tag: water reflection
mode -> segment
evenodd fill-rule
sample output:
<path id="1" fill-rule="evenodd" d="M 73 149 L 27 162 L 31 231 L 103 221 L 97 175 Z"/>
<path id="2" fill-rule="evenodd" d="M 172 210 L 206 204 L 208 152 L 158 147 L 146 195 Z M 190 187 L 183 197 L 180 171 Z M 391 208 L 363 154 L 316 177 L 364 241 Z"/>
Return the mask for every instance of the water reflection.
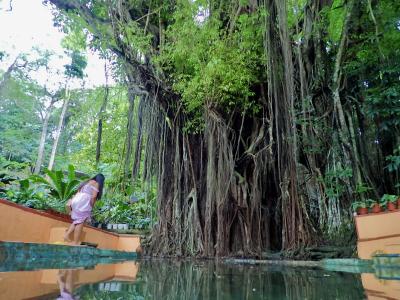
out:
<path id="1" fill-rule="evenodd" d="M 78 270 L 59 270 L 58 273 L 58 281 L 60 292 L 60 296 L 56 299 L 59 300 L 73 300 L 78 299 L 73 296 L 74 286 L 76 281 L 76 277 Z"/>
<path id="2" fill-rule="evenodd" d="M 80 290 L 88 286 L 102 282 L 122 282 L 126 284 L 131 284 L 135 282 L 137 274 L 139 270 L 139 264 L 135 262 L 126 262 L 117 264 L 99 265 L 90 269 L 71 269 L 67 270 L 61 269 L 50 269 L 33 271 L 7 272 L 0 273 L 0 300 L 27 299 L 85 299 L 80 296 Z M 89 297 L 88 299 L 95 299 L 95 297 Z"/>
<path id="3" fill-rule="evenodd" d="M 218 263 L 211 261 L 201 261 L 143 260 L 139 262 L 127 262 L 115 264 L 99 265 L 90 269 L 64 269 L 12 272 L 0 273 L 0 299 L 101 299 L 215 299 L 219 300 L 230 299 L 361 299 L 400 299 L 400 280 L 382 280 L 374 274 L 357 274 L 327 271 L 316 269 L 294 268 L 260 265 L 237 265 Z"/>
<path id="4" fill-rule="evenodd" d="M 378 270 L 377 274 L 361 274 L 362 283 L 364 288 L 367 299 L 400 299 L 400 281 L 398 275 L 400 270 L 397 268 L 397 277 L 384 277 L 387 278 L 392 278 L 390 279 L 383 279 L 379 276 L 380 270 Z"/>
<path id="5" fill-rule="evenodd" d="M 155 284 L 143 284 L 141 292 L 146 299 L 216 299 L 220 300 L 227 299 L 363 299 L 364 295 L 359 274 L 353 274 L 334 272 L 326 272 L 321 270 L 298 268 L 289 268 L 266 266 L 236 265 L 218 264 L 211 262 L 204 262 L 198 263 L 169 261 L 161 264 L 153 262 L 142 262 L 141 271 L 138 277 L 140 281 Z"/>

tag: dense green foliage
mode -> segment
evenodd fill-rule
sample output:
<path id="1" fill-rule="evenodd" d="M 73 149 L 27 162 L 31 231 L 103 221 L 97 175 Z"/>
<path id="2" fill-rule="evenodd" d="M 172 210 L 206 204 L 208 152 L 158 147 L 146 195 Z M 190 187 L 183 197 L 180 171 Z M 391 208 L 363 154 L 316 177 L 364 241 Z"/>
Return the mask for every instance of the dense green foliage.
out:
<path id="1" fill-rule="evenodd" d="M 68 168 L 68 173 L 66 177 L 63 173 L 63 171 L 59 170 L 55 171 L 45 170 L 46 178 L 38 175 L 34 175 L 29 178 L 34 182 L 41 184 L 50 191 L 49 195 L 56 199 L 60 202 L 65 205 L 67 201 L 73 197 L 77 190 L 79 183 L 75 176 L 75 169 L 72 164 Z"/>
<path id="2" fill-rule="evenodd" d="M 56 157 L 55 171 L 44 170 L 41 175 L 31 175 L 38 153 L 39 141 L 46 113 L 50 113 L 48 129 L 45 137 L 44 158 L 42 166 L 46 166 L 49 160 L 52 143 L 62 109 L 61 102 L 66 96 L 65 85 L 61 82 L 58 91 L 50 91 L 30 77 L 31 69 L 21 68 L 13 71 L 1 90 L 0 103 L 0 152 L 1 166 L 0 171 L 2 179 L 0 196 L 21 204 L 39 209 L 51 209 L 65 213 L 65 203 L 76 191 L 76 186 L 86 178 L 75 178 L 75 169 L 86 174 L 101 172 L 106 176 L 106 186 L 104 198 L 96 204 L 94 218 L 96 222 L 108 223 L 113 222 L 119 223 L 126 222 L 136 228 L 147 228 L 155 221 L 155 188 L 148 188 L 145 193 L 139 182 L 134 184 L 131 178 L 124 178 L 121 169 L 123 158 L 120 145 L 124 145 L 127 133 L 127 120 L 128 106 L 126 88 L 118 83 L 108 88 L 107 105 L 103 115 L 102 158 L 98 165 L 95 159 L 99 112 L 106 95 L 106 87 L 73 89 L 69 91 L 69 105 L 65 118 Z M 72 50 L 72 63 L 65 66 L 65 75 L 70 78 L 75 77 L 82 78 L 86 61 L 80 53 Z M 135 194 L 142 195 L 137 203 L 128 206 L 129 197 Z M 42 65 L 46 66 L 51 60 L 51 56 L 40 57 Z M 72 38 L 67 42 L 67 48 L 71 49 Z M 54 99 L 55 105 L 51 110 L 49 104 Z M 15 181 L 8 181 L 10 177 Z"/>
<path id="3" fill-rule="evenodd" d="M 202 21 L 197 16 L 200 10 L 207 3 L 179 1 L 179 7 L 173 15 L 174 22 L 166 31 L 166 43 L 156 60 L 167 74 L 171 74 L 170 80 L 175 91 L 181 95 L 187 111 L 194 114 L 196 118 L 201 118 L 203 114 L 203 106 L 216 105 L 228 111 L 236 109 L 245 112 L 257 111 L 259 108 L 253 99 L 254 93 L 252 86 L 264 80 L 263 69 L 265 62 L 262 40 L 262 21 L 264 12 L 260 10 L 253 14 L 243 14 L 238 17 L 235 24 L 230 25 L 230 33 L 221 23 L 219 14 L 204 17 Z"/>
<path id="4" fill-rule="evenodd" d="M 2 99 L 0 103 L 0 151 L 3 156 L 16 161 L 31 161 L 35 159 L 35 153 L 38 146 L 39 137 L 41 126 L 41 122 L 39 113 L 43 92 L 38 85 L 30 81 L 18 78 L 12 80 L 7 83 L 8 89 L 2 92 Z"/>

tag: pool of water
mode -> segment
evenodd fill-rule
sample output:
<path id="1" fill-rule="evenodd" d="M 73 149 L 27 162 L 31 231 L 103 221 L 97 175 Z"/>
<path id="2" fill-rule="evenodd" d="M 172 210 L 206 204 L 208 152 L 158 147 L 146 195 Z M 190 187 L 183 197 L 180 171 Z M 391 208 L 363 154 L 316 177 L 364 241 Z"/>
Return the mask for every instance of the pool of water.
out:
<path id="1" fill-rule="evenodd" d="M 213 261 L 142 260 L 107 263 L 71 269 L 54 269 L 50 267 L 43 269 L 42 264 L 37 271 L 30 263 L 28 270 L 16 270 L 12 268 L 8 271 L 0 272 L 0 299 L 133 299 L 273 299 L 400 299 L 400 280 L 390 279 L 382 280 L 374 273 L 353 273 L 328 271 L 314 268 L 220 263 Z"/>

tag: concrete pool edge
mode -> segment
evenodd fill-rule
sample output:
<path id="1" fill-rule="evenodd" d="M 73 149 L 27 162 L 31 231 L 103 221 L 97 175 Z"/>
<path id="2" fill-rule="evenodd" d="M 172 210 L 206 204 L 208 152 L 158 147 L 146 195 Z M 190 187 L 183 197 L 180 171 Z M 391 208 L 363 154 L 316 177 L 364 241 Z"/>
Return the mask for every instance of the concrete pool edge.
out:
<path id="1" fill-rule="evenodd" d="M 341 259 L 325 259 L 317 261 L 313 261 L 280 260 L 267 260 L 245 259 L 241 259 L 230 258 L 226 259 L 222 259 L 224 263 L 233 264 L 247 264 L 268 265 L 283 266 L 292 267 L 313 268 L 317 268 L 329 271 L 336 271 L 352 273 L 374 273 L 373 262 L 372 260 L 357 259 L 353 258 Z"/>
<path id="2" fill-rule="evenodd" d="M 297 268 L 316 268 L 328 271 L 352 273 L 358 274 L 365 273 L 372 274 L 370 273 L 376 274 L 377 277 L 382 278 L 400 279 L 400 255 L 384 255 L 382 254 L 371 259 L 346 258 L 340 259 L 325 259 L 317 261 L 307 261 L 285 260 L 267 260 L 245 259 L 238 259 L 230 258 L 221 260 L 225 263 L 230 264 L 247 264 L 258 265 L 279 266 L 283 266 Z"/>

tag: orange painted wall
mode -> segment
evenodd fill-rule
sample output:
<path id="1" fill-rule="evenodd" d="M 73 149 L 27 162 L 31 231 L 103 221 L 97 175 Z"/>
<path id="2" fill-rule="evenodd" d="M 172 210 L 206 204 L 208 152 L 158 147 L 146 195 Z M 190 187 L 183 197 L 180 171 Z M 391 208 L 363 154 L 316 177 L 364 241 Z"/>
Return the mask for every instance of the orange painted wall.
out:
<path id="1" fill-rule="evenodd" d="M 93 269 L 86 270 L 84 269 L 74 270 L 74 284 L 78 285 L 97 282 L 107 280 L 113 279 L 115 276 L 115 266 L 111 264 L 107 265 L 98 265 Z M 41 278 L 39 284 L 49 284 L 58 285 L 58 275 L 59 269 L 52 269 L 50 270 L 41 270 Z"/>
<path id="2" fill-rule="evenodd" d="M 364 239 L 377 238 L 387 236 L 400 234 L 400 211 L 396 211 L 394 212 L 388 212 L 372 214 L 363 215 L 355 217 L 358 235 L 358 238 L 362 240 Z"/>
<path id="3" fill-rule="evenodd" d="M 59 270 L 39 270 L 41 271 L 13 272 L 0 273 L 0 299 L 15 300 L 40 297 L 41 296 L 50 294 L 54 294 L 54 298 L 59 294 L 59 287 L 58 278 Z M 138 269 L 138 264 L 134 262 L 126 262 L 121 264 L 111 265 L 99 265 L 91 270 L 74 270 L 74 284 L 75 288 L 83 284 L 92 283 L 103 281 L 116 279 L 117 280 L 134 281 L 137 275 Z"/>
<path id="4" fill-rule="evenodd" d="M 116 279 L 127 280 L 135 280 L 138 272 L 139 270 L 139 263 L 131 261 L 132 262 L 127 262 L 120 264 L 115 264 L 114 267 L 115 268 L 114 275 Z"/>
<path id="5" fill-rule="evenodd" d="M 0 240 L 7 241 L 34 242 L 38 243 L 48 241 L 49 237 L 50 229 L 52 226 L 57 227 L 66 226 L 62 222 L 48 219 L 38 215 L 32 214 L 27 215 L 27 213 L 14 207 L 0 203 Z"/>
<path id="6" fill-rule="evenodd" d="M 376 252 L 393 253 L 400 253 L 398 245 L 400 245 L 400 211 L 393 212 L 387 212 L 372 214 L 357 216 L 355 218 L 355 222 L 358 238 L 357 248 L 358 250 L 358 256 L 363 259 L 370 259 Z"/>
<path id="7" fill-rule="evenodd" d="M 19 207 L 14 204 L 4 200 L 0 200 L 0 240 L 7 241 L 29 242 L 38 243 L 49 243 L 62 242 L 65 229 L 69 227 L 70 223 L 66 221 L 58 219 L 32 209 Z M 83 241 L 98 244 L 98 248 L 105 249 L 110 249 L 128 251 L 135 251 L 140 242 L 139 236 L 135 235 L 119 235 L 115 233 L 106 232 L 102 230 L 85 225 L 83 232 Z"/>
<path id="8" fill-rule="evenodd" d="M 374 254 L 379 253 L 389 253 L 391 254 L 396 253 L 400 253 L 400 252 L 395 251 L 395 249 L 392 245 L 396 244 L 400 244 L 400 235 L 399 237 L 385 238 L 375 240 L 359 241 L 357 243 L 358 256 L 362 259 L 371 259 Z"/>
<path id="9" fill-rule="evenodd" d="M 132 235 L 128 235 L 120 234 L 117 248 L 122 251 L 130 251 L 139 252 L 140 242 L 140 237 L 138 236 L 132 237 Z"/>
<path id="10" fill-rule="evenodd" d="M 362 284 L 365 290 L 367 296 L 369 300 L 374 299 L 400 299 L 400 281 L 396 280 L 381 280 L 376 278 L 374 274 L 365 273 L 361 275 Z"/>
<path id="11" fill-rule="evenodd" d="M 52 293 L 57 293 L 59 290 L 58 285 L 52 284 L 40 284 L 42 274 L 40 273 L 43 271 L 31 271 L 29 272 L 20 272 L 0 273 L 0 299 L 4 299 L 11 300 L 33 298 L 37 297 L 41 295 L 46 295 Z"/>

